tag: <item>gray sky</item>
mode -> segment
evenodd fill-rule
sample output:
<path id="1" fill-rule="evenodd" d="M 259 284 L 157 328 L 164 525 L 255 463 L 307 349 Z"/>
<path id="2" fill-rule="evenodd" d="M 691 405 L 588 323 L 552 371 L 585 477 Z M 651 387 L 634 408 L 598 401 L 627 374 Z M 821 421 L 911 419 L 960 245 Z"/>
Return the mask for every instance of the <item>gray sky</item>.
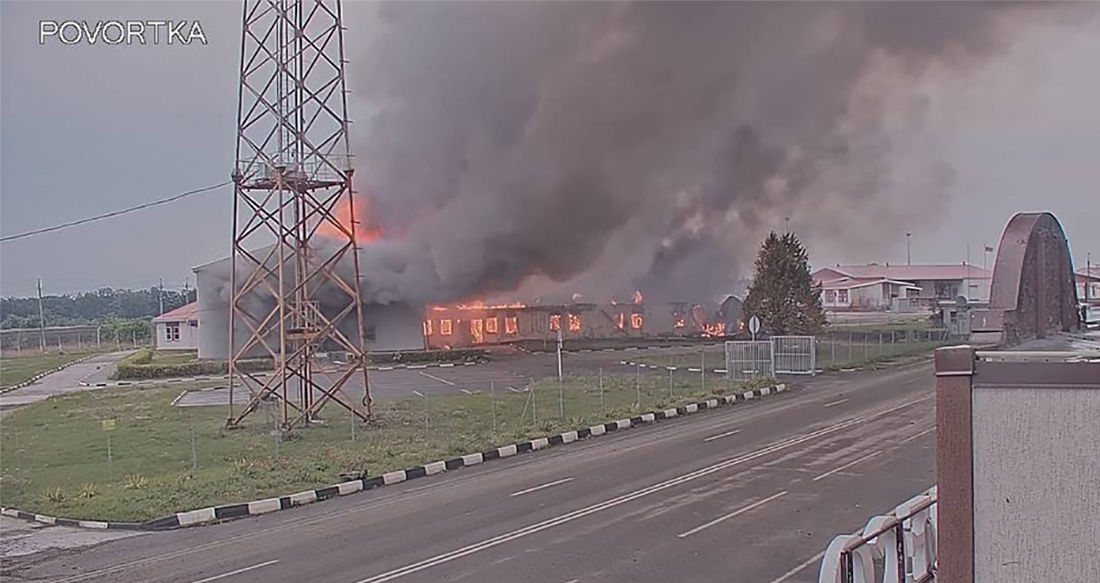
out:
<path id="1" fill-rule="evenodd" d="M 0 93 L 0 230 L 6 235 L 121 208 L 227 180 L 233 161 L 240 13 L 238 2 L 170 3 L 4 3 L 0 4 L 2 71 Z M 995 245 L 1007 218 L 1019 210 L 1051 210 L 1063 223 L 1077 263 L 1083 264 L 1086 250 L 1100 262 L 1100 112 L 1100 78 L 1094 72 L 1100 59 L 1100 18 L 1095 16 L 1072 23 L 1035 25 L 1015 35 L 1008 49 L 964 75 L 932 69 L 908 87 L 869 85 L 864 91 L 891 91 L 912 101 L 923 116 L 919 127 L 885 113 L 897 183 L 909 185 L 882 196 L 907 196 L 901 203 L 928 214 L 913 222 L 913 262 L 952 262 L 964 260 L 968 242 L 973 263 L 981 265 L 983 244 Z M 3 244 L 0 248 L 0 295 L 33 294 L 35 277 L 42 277 L 47 292 L 72 292 L 103 287 L 145 287 L 162 278 L 173 288 L 191 279 L 190 267 L 226 256 L 229 247 L 230 191 L 225 189 L 178 203 L 64 231 Z M 200 20 L 210 44 L 183 46 L 39 46 L 37 35 L 41 19 L 183 19 Z M 904 230 L 875 246 L 845 246 L 846 232 L 821 233 L 811 228 L 816 210 L 809 205 L 792 213 L 792 229 L 806 232 L 814 264 L 905 260 Z M 375 15 L 372 6 L 357 4 L 348 7 L 349 86 L 357 87 L 355 60 L 365 58 L 368 27 Z M 905 175 L 926 170 L 933 163 L 951 168 L 946 201 L 924 201 L 911 187 L 928 177 Z M 365 121 L 373 106 L 352 94 L 351 118 Z M 367 132 L 365 123 L 353 126 L 352 132 Z"/>

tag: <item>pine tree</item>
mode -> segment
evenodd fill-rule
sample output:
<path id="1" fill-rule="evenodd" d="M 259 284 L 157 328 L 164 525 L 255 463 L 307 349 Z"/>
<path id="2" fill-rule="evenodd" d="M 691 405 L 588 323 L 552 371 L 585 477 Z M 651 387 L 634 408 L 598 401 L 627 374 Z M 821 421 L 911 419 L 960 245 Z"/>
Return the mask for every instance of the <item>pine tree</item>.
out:
<path id="1" fill-rule="evenodd" d="M 774 335 L 797 334 L 817 334 L 825 324 L 825 316 L 821 303 L 820 286 L 814 284 L 809 268 L 807 251 L 793 233 L 787 233 L 781 236 L 772 231 L 764 241 L 755 262 L 754 274 L 744 306 L 746 317 L 756 316 L 760 319 L 764 333 Z"/>

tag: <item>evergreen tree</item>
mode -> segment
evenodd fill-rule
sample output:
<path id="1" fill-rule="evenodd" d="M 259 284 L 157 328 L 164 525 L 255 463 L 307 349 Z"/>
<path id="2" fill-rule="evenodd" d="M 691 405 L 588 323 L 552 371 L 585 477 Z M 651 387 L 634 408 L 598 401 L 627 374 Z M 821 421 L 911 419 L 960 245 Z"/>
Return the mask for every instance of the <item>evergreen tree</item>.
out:
<path id="1" fill-rule="evenodd" d="M 809 268 L 807 251 L 793 233 L 781 235 L 771 232 L 764 241 L 755 262 L 754 274 L 744 306 L 745 317 L 756 316 L 760 319 L 763 332 L 773 335 L 800 334 L 818 334 L 825 324 L 825 316 L 821 303 L 820 286 L 814 284 Z"/>

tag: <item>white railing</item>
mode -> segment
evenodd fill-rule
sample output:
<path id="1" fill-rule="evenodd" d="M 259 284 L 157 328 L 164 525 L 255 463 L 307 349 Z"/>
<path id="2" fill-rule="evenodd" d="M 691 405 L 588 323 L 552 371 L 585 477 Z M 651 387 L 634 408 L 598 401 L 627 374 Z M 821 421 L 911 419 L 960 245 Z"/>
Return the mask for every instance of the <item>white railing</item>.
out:
<path id="1" fill-rule="evenodd" d="M 938 513 L 936 487 L 929 490 L 897 506 L 892 514 L 873 517 L 860 532 L 848 535 L 839 535 L 833 539 L 823 556 L 818 583 L 920 583 L 934 580 L 936 569 L 936 536 Z"/>

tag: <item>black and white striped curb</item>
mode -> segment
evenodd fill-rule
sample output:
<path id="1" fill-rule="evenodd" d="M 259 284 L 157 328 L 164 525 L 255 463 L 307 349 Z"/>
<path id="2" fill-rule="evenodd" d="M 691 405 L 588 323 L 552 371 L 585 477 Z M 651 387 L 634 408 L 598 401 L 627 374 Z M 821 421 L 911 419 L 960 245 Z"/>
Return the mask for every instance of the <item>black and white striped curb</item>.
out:
<path id="1" fill-rule="evenodd" d="M 147 525 L 154 521 L 147 523 L 104 521 L 80 520 L 55 517 L 27 512 L 10 508 L 0 508 L 0 515 L 44 524 L 96 529 L 148 530 Z"/>
<path id="2" fill-rule="evenodd" d="M 550 436 L 522 442 L 387 473 L 379 476 L 353 480 L 318 489 L 308 490 L 294 494 L 242 503 L 210 507 L 178 513 L 141 523 L 85 521 L 53 517 L 7 508 L 0 509 L 3 515 L 42 523 L 100 529 L 168 530 L 264 514 L 437 474 L 494 460 L 596 437 L 635 426 L 692 414 L 766 396 L 788 390 L 786 384 L 781 383 L 771 387 L 761 388 L 644 414 Z"/>
<path id="3" fill-rule="evenodd" d="M 211 376 L 205 375 L 203 376 L 166 378 L 160 379 L 147 379 L 128 381 L 110 381 L 92 382 L 80 381 L 80 385 L 91 387 L 140 386 L 185 383 L 214 380 L 227 380 L 230 375 L 219 375 Z M 461 366 L 471 366 L 487 361 L 481 360 L 469 361 L 447 363 L 401 364 L 379 366 L 373 365 L 367 367 L 367 371 L 385 371 L 403 369 L 450 368 Z M 264 372 L 255 374 L 257 378 L 268 377 L 271 373 Z"/>
<path id="4" fill-rule="evenodd" d="M 699 373 L 704 371 L 699 367 L 683 367 L 659 365 L 654 365 L 629 361 L 619 361 L 619 364 L 632 367 L 656 370 L 665 370 L 670 372 L 683 371 L 694 373 Z M 727 374 L 727 370 L 719 368 L 707 369 L 707 371 L 716 374 L 723 375 Z"/>
<path id="5" fill-rule="evenodd" d="M 85 361 L 100 354 L 91 354 L 86 356 L 64 364 L 36 375 L 27 380 L 13 386 L 0 389 L 0 394 L 6 393 L 30 385 L 55 372 L 58 372 L 68 367 Z"/>

